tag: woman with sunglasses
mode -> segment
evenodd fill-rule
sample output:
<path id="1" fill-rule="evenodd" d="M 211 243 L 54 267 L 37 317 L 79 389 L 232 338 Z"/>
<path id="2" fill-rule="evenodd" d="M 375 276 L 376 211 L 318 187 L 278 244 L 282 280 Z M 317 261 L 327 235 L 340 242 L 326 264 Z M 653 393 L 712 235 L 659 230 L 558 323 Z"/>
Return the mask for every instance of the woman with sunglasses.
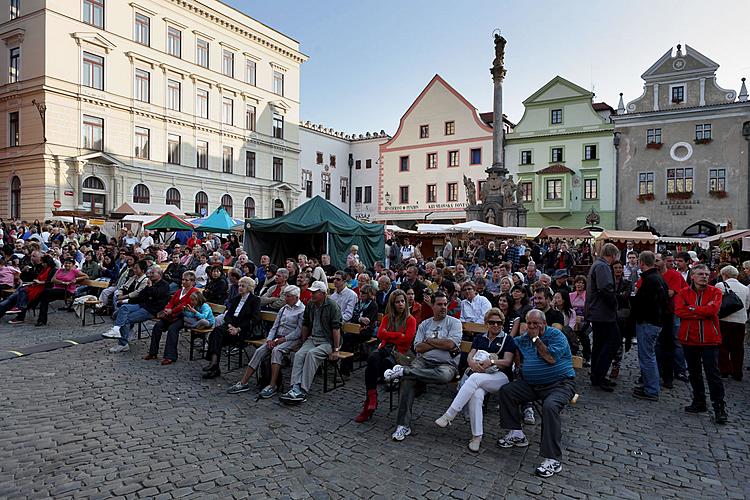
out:
<path id="1" fill-rule="evenodd" d="M 470 451 L 478 452 L 480 447 L 483 434 L 483 406 L 484 398 L 487 393 L 495 393 L 512 379 L 512 367 L 516 346 L 514 340 L 503 332 L 505 319 L 501 311 L 497 308 L 492 308 L 485 314 L 484 323 L 488 325 L 487 334 L 475 336 L 467 359 L 470 373 L 464 382 L 450 406 L 442 416 L 436 420 L 436 424 L 441 427 L 447 427 L 461 410 L 468 405 L 468 410 L 472 434 L 472 438 L 468 444 Z M 486 356 L 479 362 L 474 360 L 478 350 L 494 356 Z"/>

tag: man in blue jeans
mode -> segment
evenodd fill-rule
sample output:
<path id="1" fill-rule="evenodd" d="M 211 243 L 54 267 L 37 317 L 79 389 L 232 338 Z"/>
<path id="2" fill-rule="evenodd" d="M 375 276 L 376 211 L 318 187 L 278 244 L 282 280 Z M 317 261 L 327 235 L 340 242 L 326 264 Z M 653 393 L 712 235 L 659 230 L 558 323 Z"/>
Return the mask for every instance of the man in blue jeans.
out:
<path id="1" fill-rule="evenodd" d="M 656 259 L 654 252 L 644 251 L 639 255 L 639 266 L 641 270 L 641 283 L 633 300 L 633 305 L 631 309 L 636 325 L 636 334 L 638 342 L 638 356 L 643 386 L 633 388 L 633 396 L 637 398 L 652 401 L 658 401 L 660 390 L 660 380 L 656 357 L 656 344 L 662 329 L 665 315 L 670 314 L 668 304 L 668 287 L 655 265 Z"/>

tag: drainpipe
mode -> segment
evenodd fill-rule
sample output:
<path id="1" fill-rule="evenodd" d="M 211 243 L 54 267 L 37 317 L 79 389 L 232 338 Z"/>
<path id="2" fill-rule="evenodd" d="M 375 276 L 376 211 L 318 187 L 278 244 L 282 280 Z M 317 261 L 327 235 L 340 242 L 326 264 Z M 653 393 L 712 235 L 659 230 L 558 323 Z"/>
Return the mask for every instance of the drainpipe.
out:
<path id="1" fill-rule="evenodd" d="M 621 132 L 614 132 L 613 137 L 613 142 L 615 149 L 615 202 L 614 206 L 615 216 L 615 229 L 619 229 L 618 219 L 619 217 L 619 193 L 620 179 L 619 163 L 620 151 L 619 149 Z"/>
<path id="2" fill-rule="evenodd" d="M 748 143 L 748 169 L 746 174 L 750 175 L 750 121 L 748 121 L 743 123 L 742 130 L 742 134 L 745 139 Z M 750 178 L 747 179 L 748 193 L 747 192 L 748 197 L 747 200 L 750 200 Z M 748 204 L 748 215 L 747 222 L 746 226 L 750 224 L 750 204 Z"/>
<path id="3" fill-rule="evenodd" d="M 348 160 L 349 173 L 348 194 L 348 213 L 350 217 L 352 214 L 352 185 L 353 187 L 352 169 L 354 164 L 353 155 L 352 153 L 349 153 Z"/>

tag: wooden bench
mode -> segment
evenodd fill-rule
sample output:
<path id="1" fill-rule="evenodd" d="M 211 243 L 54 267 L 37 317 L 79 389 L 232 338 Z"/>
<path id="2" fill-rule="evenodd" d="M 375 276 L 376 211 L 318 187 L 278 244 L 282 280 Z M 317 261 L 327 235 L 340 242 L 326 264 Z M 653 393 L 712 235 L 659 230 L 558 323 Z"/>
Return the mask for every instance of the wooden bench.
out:
<path id="1" fill-rule="evenodd" d="M 200 348 L 202 354 L 205 352 L 204 345 L 206 337 L 213 329 L 213 327 L 205 327 L 201 328 L 189 328 L 190 338 L 190 345 L 189 358 L 192 362 L 194 356 L 195 342 L 197 339 L 201 339 Z M 227 310 L 225 306 L 220 304 L 208 303 L 215 316 L 221 314 Z M 240 355 L 240 365 L 241 363 L 241 353 Z"/>
<path id="2" fill-rule="evenodd" d="M 84 280 L 79 283 L 79 285 L 84 286 L 100 289 L 107 289 L 110 285 L 110 281 L 91 280 L 90 279 Z"/>

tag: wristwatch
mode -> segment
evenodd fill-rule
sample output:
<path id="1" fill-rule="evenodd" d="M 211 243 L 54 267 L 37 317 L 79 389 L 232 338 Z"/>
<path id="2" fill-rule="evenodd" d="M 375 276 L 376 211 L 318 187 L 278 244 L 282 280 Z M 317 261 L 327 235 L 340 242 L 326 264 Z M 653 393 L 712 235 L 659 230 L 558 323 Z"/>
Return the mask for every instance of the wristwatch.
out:
<path id="1" fill-rule="evenodd" d="M 532 339 L 532 343 L 535 344 L 539 339 L 539 337 L 535 337 Z"/>
<path id="2" fill-rule="evenodd" d="M 340 350 L 340 348 L 336 348 L 335 347 L 334 352 L 339 352 Z"/>

